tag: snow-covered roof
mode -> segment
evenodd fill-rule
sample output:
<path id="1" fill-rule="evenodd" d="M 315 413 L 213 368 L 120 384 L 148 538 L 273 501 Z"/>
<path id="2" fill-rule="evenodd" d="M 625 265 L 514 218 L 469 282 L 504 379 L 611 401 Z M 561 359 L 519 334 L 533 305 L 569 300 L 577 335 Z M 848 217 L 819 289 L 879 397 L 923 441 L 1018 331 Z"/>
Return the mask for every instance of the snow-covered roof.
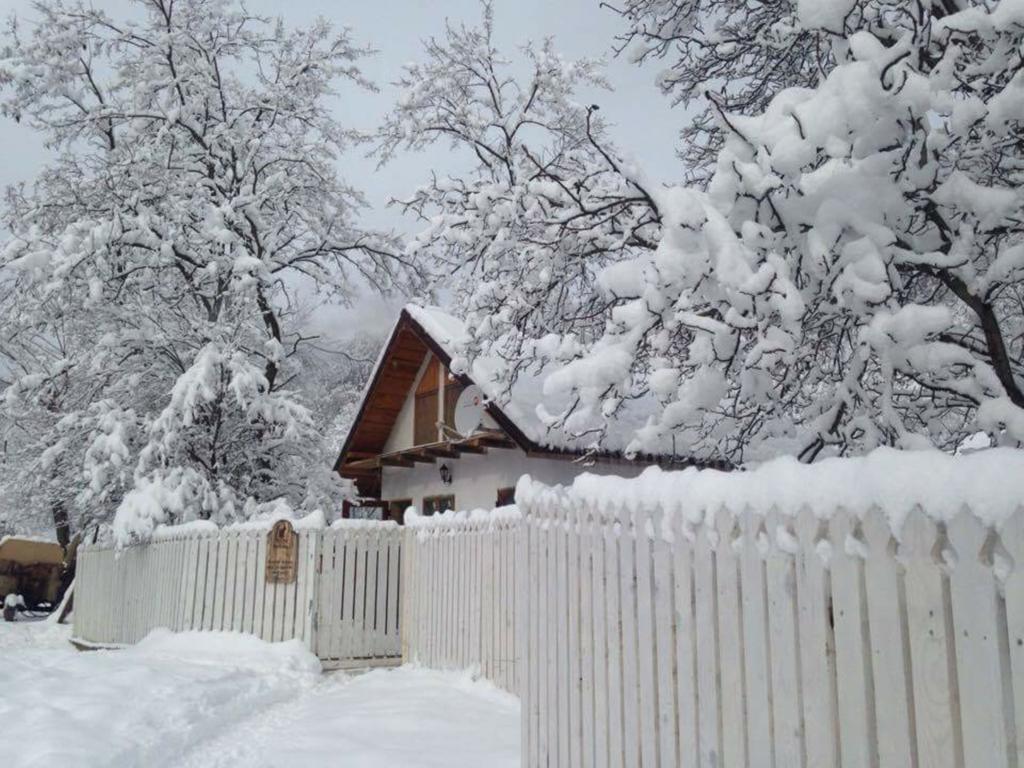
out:
<path id="1" fill-rule="evenodd" d="M 56 564 L 63 562 L 63 550 L 58 542 L 52 540 L 29 536 L 2 536 L 0 540 L 0 559 L 25 564 L 35 563 Z"/>
<path id="2" fill-rule="evenodd" d="M 616 454 L 624 452 L 637 430 L 644 426 L 655 411 L 656 404 L 652 396 L 624 402 L 598 443 L 597 436 L 603 424 L 595 418 L 592 422 L 575 417 L 571 429 L 549 426 L 548 414 L 558 414 L 570 405 L 564 396 L 544 392 L 544 381 L 563 366 L 550 361 L 539 369 L 521 372 L 508 392 L 498 378 L 499 363 L 494 359 L 479 356 L 466 370 L 458 370 L 466 364 L 461 353 L 470 339 L 463 321 L 438 307 L 409 304 L 403 310 L 445 353 L 453 363 L 454 372 L 466 374 L 483 392 L 491 402 L 492 411 L 496 407 L 534 446 L 573 453 L 595 452 Z M 665 444 L 658 453 L 659 457 L 686 458 L 685 448 Z"/>

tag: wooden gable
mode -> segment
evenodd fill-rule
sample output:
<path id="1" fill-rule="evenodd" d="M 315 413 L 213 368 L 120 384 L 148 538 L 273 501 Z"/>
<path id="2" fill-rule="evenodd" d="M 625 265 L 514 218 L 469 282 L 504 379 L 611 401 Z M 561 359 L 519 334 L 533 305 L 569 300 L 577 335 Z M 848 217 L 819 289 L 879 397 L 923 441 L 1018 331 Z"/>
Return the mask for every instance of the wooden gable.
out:
<path id="1" fill-rule="evenodd" d="M 401 323 L 390 340 L 344 445 L 336 469 L 340 472 L 342 459 L 355 460 L 381 455 L 429 349 L 413 329 Z M 357 480 L 361 494 L 371 496 L 379 490 L 379 472 L 368 471 L 356 473 L 344 472 L 343 475 Z"/>
<path id="2" fill-rule="evenodd" d="M 429 443 L 402 452 L 415 457 L 385 455 L 389 438 L 397 423 L 408 397 L 434 397 L 434 413 L 438 412 L 439 382 L 442 371 L 446 373 L 450 362 L 446 354 L 404 310 L 387 344 L 335 465 L 335 470 L 344 477 L 356 480 L 361 497 L 378 497 L 380 490 L 380 465 L 410 466 L 416 461 L 433 461 L 439 457 L 453 456 L 468 452 L 485 454 L 487 446 L 512 448 L 521 442 L 510 440 L 504 433 L 479 436 L 460 445 L 436 438 L 436 416 L 431 425 L 433 431 Z M 466 376 L 447 376 L 442 416 L 446 422 L 450 422 L 456 397 L 470 381 Z M 414 386 L 419 372 L 429 357 L 427 368 L 418 386 Z"/>

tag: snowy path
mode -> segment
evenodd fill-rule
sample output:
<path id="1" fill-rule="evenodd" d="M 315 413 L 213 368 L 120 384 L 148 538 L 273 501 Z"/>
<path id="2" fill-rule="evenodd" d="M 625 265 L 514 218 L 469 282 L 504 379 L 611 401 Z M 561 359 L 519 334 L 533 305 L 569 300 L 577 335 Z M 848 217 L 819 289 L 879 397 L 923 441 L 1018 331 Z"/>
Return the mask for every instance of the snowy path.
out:
<path id="1" fill-rule="evenodd" d="M 275 766 L 343 766 L 347 768 L 517 768 L 519 764 L 519 704 L 513 697 L 463 677 L 402 667 L 394 670 L 380 670 L 353 677 L 331 675 L 313 691 L 289 705 L 277 707 L 200 746 L 182 762 L 183 768 L 215 768 L 244 765 L 259 768 Z"/>
<path id="2" fill-rule="evenodd" d="M 79 653 L 67 645 L 68 628 L 42 624 L 0 624 L 0 729 L 4 735 L 3 768 L 70 765 L 80 768 L 216 768 L 220 766 L 262 766 L 372 768 L 492 767 L 519 765 L 519 705 L 515 698 L 463 676 L 408 668 L 370 672 L 364 675 L 320 674 L 317 661 L 296 643 L 269 645 L 247 636 L 214 633 L 173 635 L 156 633 L 138 646 L 124 651 Z"/>

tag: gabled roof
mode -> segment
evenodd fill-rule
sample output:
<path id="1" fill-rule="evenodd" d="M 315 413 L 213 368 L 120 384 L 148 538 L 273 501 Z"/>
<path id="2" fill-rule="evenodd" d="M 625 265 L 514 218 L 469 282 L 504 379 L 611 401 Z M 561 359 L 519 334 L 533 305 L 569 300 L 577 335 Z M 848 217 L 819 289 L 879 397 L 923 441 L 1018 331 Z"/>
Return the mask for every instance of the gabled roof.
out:
<path id="1" fill-rule="evenodd" d="M 361 405 L 335 465 L 335 470 L 340 472 L 344 463 L 381 455 L 411 387 L 428 352 L 434 355 L 450 370 L 468 336 L 463 322 L 441 309 L 410 304 L 404 307 L 365 388 Z M 495 375 L 496 366 L 489 359 L 476 359 L 467 373 L 453 374 L 462 384 L 477 384 L 488 399 L 485 410 L 516 445 L 528 453 L 572 458 L 589 456 L 627 461 L 624 451 L 635 430 L 644 424 L 653 410 L 653 403 L 644 399 L 626 403 L 615 420 L 619 428 L 609 433 L 599 447 L 594 446 L 594 431 L 583 428 L 575 435 L 549 428 L 544 421 L 542 403 L 555 408 L 558 404 L 544 403 L 543 379 L 553 368 L 549 365 L 538 373 L 520 375 L 509 392 L 504 392 Z M 678 465 L 699 464 L 688 457 L 668 451 L 656 456 L 637 457 L 634 461 Z"/>

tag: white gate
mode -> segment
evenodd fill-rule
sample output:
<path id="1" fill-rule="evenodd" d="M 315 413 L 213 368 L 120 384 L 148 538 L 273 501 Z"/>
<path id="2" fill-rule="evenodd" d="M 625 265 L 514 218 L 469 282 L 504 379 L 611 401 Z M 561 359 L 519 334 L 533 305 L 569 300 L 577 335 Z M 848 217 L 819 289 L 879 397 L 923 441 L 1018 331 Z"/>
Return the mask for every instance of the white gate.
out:
<path id="1" fill-rule="evenodd" d="M 345 521 L 329 529 L 298 529 L 297 574 L 291 583 L 271 583 L 266 580 L 267 530 L 252 527 L 168 534 L 161 540 L 117 550 L 108 546 L 85 545 L 80 549 L 75 591 L 74 638 L 78 643 L 104 646 L 133 645 L 158 626 L 175 631 L 232 631 L 250 633 L 269 641 L 299 639 L 321 658 L 325 667 L 360 666 L 398 662 L 401 650 L 398 622 L 401 531 L 394 522 Z"/>
<path id="2" fill-rule="evenodd" d="M 319 587 L 315 625 L 315 652 L 326 667 L 349 667 L 400 661 L 401 643 L 399 628 L 399 593 L 402 538 L 400 528 L 394 522 L 373 522 L 352 520 L 323 532 L 319 560 Z"/>

